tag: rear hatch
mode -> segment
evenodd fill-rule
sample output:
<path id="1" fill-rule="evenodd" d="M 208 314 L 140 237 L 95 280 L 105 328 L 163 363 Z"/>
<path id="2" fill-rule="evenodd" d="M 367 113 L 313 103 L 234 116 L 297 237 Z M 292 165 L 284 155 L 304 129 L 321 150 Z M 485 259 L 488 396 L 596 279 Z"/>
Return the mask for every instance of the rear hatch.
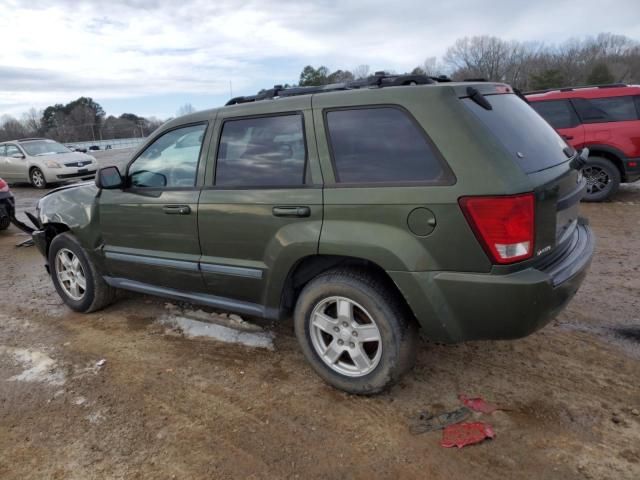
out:
<path id="1" fill-rule="evenodd" d="M 493 136 L 502 144 L 514 161 L 528 176 L 532 184 L 535 197 L 535 235 L 532 261 L 555 258 L 570 246 L 572 236 L 577 227 L 579 203 L 585 191 L 586 185 L 578 171 L 570 168 L 570 159 L 578 153 L 564 141 L 548 123 L 506 85 L 483 84 L 466 87 L 461 101 L 480 121 Z"/>

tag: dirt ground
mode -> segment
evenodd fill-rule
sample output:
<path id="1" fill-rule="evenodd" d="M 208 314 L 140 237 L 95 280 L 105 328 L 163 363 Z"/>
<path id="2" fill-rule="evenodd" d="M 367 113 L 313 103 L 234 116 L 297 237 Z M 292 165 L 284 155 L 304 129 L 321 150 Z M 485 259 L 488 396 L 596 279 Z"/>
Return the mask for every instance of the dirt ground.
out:
<path id="1" fill-rule="evenodd" d="M 582 205 L 582 212 L 589 218 L 598 237 L 597 252 L 589 276 L 573 302 L 550 326 L 523 340 L 504 342 L 474 342 L 451 347 L 422 342 L 416 368 L 389 392 L 372 398 L 349 396 L 326 385 L 310 370 L 297 346 L 291 322 L 260 325 L 275 336 L 273 350 L 182 336 L 156 322 L 168 312 L 164 300 L 128 293 L 105 311 L 87 315 L 74 314 L 63 306 L 43 268 L 43 260 L 34 248 L 14 248 L 22 237 L 14 227 L 0 235 L 0 479 L 90 479 L 119 478 L 162 479 L 286 478 L 573 479 L 639 479 L 640 471 L 640 185 L 624 186 L 611 203 Z M 458 394 L 480 395 L 504 409 L 489 415 L 475 415 L 495 427 L 496 439 L 461 449 L 442 449 L 440 432 L 413 435 L 408 428 L 418 411 L 456 408 Z M 31 208 L 39 193 L 27 188 L 13 188 L 21 208 Z"/>

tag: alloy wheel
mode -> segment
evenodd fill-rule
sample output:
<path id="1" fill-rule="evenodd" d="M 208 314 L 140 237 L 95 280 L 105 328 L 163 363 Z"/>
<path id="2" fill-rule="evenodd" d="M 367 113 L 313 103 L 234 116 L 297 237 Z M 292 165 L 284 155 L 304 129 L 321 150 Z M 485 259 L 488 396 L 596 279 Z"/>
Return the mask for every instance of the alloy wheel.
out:
<path id="1" fill-rule="evenodd" d="M 78 301 L 82 299 L 86 291 L 86 279 L 85 274 L 79 259 L 70 249 L 62 248 L 56 255 L 55 265 L 57 278 L 65 294 L 74 300 Z"/>
<path id="2" fill-rule="evenodd" d="M 361 377 L 373 371 L 380 362 L 382 351 L 382 342 L 380 330 L 371 316 L 364 307 L 349 298 L 336 296 L 327 298 L 318 303 L 311 313 L 310 320 L 310 335 L 313 347 L 318 355 L 326 365 L 336 372 L 349 377 Z"/>
<path id="3" fill-rule="evenodd" d="M 585 166 L 582 171 L 587 184 L 587 195 L 595 194 L 606 189 L 611 180 L 607 172 L 599 166 Z"/>
<path id="4" fill-rule="evenodd" d="M 34 169 L 31 174 L 32 183 L 37 187 L 40 188 L 44 186 L 45 184 L 45 180 L 44 176 L 40 170 L 36 169 Z"/>

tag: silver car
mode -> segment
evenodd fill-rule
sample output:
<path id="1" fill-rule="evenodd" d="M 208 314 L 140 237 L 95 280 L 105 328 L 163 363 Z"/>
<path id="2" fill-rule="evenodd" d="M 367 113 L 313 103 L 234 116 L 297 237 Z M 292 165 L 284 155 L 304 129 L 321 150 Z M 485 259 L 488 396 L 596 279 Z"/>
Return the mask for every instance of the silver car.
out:
<path id="1" fill-rule="evenodd" d="M 63 145 L 53 140 L 41 138 L 30 138 L 0 143 L 0 176 L 10 183 L 21 182 L 30 182 L 35 188 L 45 188 L 48 184 L 77 179 L 87 180 L 93 179 L 98 166 L 95 158 L 86 154 L 72 151 Z"/>

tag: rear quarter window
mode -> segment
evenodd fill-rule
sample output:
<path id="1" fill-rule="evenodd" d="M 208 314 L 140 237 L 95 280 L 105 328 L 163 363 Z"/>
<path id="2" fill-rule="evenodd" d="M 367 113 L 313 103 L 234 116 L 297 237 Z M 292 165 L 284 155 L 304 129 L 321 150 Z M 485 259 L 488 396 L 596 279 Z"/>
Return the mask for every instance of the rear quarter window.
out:
<path id="1" fill-rule="evenodd" d="M 390 106 L 349 109 L 331 110 L 325 112 L 326 124 L 336 180 L 340 183 L 355 184 L 415 183 L 450 184 L 455 183 L 455 178 L 442 158 L 417 122 L 402 108 Z"/>
<path id="2" fill-rule="evenodd" d="M 568 160 L 567 156 L 564 151 L 568 146 L 552 127 L 528 104 L 514 94 L 501 94 L 497 95 L 485 95 L 486 100 L 492 105 L 492 110 L 487 110 L 469 98 L 462 98 L 463 103 L 480 121 L 488 130 L 505 148 L 526 173 L 532 173 L 552 167 Z"/>

